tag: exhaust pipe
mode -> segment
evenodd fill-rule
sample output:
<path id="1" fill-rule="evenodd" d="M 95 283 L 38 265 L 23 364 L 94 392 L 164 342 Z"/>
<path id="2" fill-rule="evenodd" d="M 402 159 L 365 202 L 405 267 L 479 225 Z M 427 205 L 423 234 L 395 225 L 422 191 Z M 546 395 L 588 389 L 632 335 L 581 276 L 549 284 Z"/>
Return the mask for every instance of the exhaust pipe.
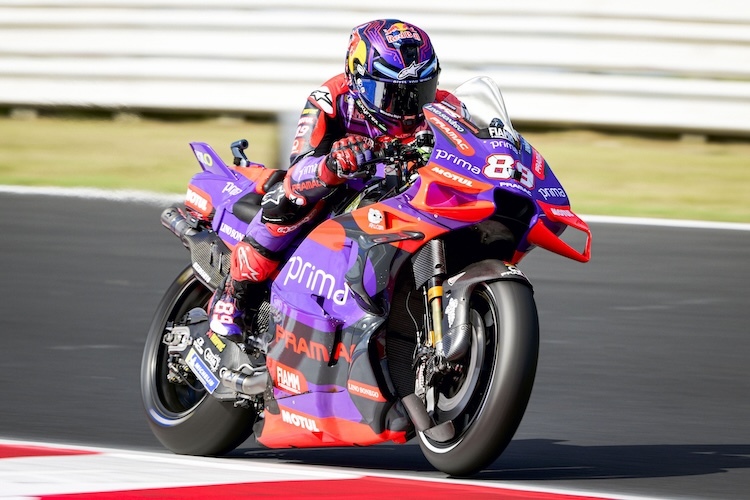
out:
<path id="1" fill-rule="evenodd" d="M 265 392 L 268 383 L 270 379 L 268 372 L 264 369 L 259 373 L 252 374 L 250 375 L 227 369 L 222 369 L 220 373 L 220 377 L 222 385 L 237 392 L 248 395 L 256 395 Z"/>
<path id="2" fill-rule="evenodd" d="M 191 226 L 183 214 L 183 212 L 176 206 L 172 206 L 163 211 L 160 218 L 162 225 L 168 229 L 174 234 L 181 239 L 186 246 L 185 239 L 186 237 L 191 236 L 199 232 L 198 230 Z"/>

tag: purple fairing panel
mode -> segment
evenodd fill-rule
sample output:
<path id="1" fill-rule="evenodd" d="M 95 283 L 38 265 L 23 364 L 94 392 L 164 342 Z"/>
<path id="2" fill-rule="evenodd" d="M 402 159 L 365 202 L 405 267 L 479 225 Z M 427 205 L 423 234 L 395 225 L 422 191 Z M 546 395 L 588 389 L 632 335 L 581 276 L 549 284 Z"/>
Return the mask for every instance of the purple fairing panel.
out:
<path id="1" fill-rule="evenodd" d="M 249 224 L 239 219 L 232 214 L 232 207 L 236 201 L 246 194 L 254 191 L 254 184 L 242 177 L 238 180 L 229 180 L 225 177 L 207 172 L 202 172 L 194 176 L 191 181 L 191 186 L 198 188 L 208 196 L 214 205 L 215 212 L 211 221 L 212 227 L 225 243 L 232 247 L 243 238 Z"/>
<path id="2" fill-rule="evenodd" d="M 231 247 L 234 246 L 245 237 L 249 223 L 243 221 L 239 219 L 226 209 L 219 213 L 218 209 L 212 223 L 213 228 L 223 241 Z"/>
<path id="3" fill-rule="evenodd" d="M 377 379 L 372 370 L 368 348 L 370 337 L 366 335 L 360 338 L 350 362 L 341 357 L 335 367 L 319 366 L 320 372 L 329 371 L 336 374 L 336 380 L 340 383 L 320 385 L 306 381 L 308 392 L 301 394 L 292 395 L 275 387 L 274 394 L 279 406 L 319 418 L 328 418 L 333 417 L 359 423 L 364 422 L 371 425 L 375 433 L 381 433 L 388 427 L 387 416 L 397 399 L 378 386 Z"/>
<path id="4" fill-rule="evenodd" d="M 298 309 L 295 304 L 301 304 L 293 294 L 286 294 L 284 300 L 277 294 L 272 299 L 272 317 L 271 326 L 273 337 L 267 355 L 267 363 L 273 373 L 275 367 L 297 374 L 298 382 L 291 388 L 277 382 L 273 394 L 281 406 L 321 418 L 334 416 L 355 422 L 366 420 L 363 415 L 375 416 L 375 421 L 383 422 L 394 401 L 394 397 L 380 387 L 370 356 L 373 332 L 379 330 L 383 320 L 358 312 L 364 318 L 358 324 L 345 328 L 325 314 L 319 306 L 309 310 Z M 377 400 L 352 394 L 348 390 L 352 380 L 356 387 L 373 387 L 380 396 Z M 379 423 L 374 427 L 377 432 L 383 431 Z"/>
<path id="5" fill-rule="evenodd" d="M 212 227 L 225 243 L 232 247 L 243 238 L 249 225 L 247 221 L 240 220 L 232 212 L 232 208 L 236 202 L 249 193 L 255 193 L 256 183 L 225 164 L 215 151 L 207 143 L 193 142 L 191 146 L 196 157 L 203 170 L 192 178 L 190 185 L 198 188 L 209 197 L 214 207 L 215 213 L 212 219 Z M 247 167 L 254 167 L 265 168 L 262 164 L 251 163 Z"/>
<path id="6" fill-rule="evenodd" d="M 357 245 L 348 239 L 340 251 L 335 251 L 307 237 L 281 269 L 272 286 L 272 299 L 274 304 L 278 303 L 283 304 L 282 308 L 295 316 L 295 320 L 302 321 L 313 328 L 312 320 L 318 325 L 322 318 L 336 318 L 336 322 L 345 327 L 361 319 L 363 313 L 351 296 L 345 277 L 348 270 L 355 264 L 357 257 Z M 365 277 L 365 289 L 374 291 L 372 267 L 368 266 Z M 336 324 L 330 319 L 325 319 L 331 324 L 325 331 L 334 331 Z"/>
<path id="7" fill-rule="evenodd" d="M 538 153 L 535 148 L 522 137 L 521 140 L 521 161 L 523 165 L 527 165 L 533 174 L 534 183 L 531 189 L 532 194 L 535 200 L 542 201 L 546 203 L 563 206 L 569 206 L 570 202 L 566 192 L 548 164 L 541 154 Z"/>
<path id="8" fill-rule="evenodd" d="M 212 147 L 205 143 L 201 142 L 192 142 L 190 145 L 198 162 L 203 170 L 203 171 L 212 173 L 218 176 L 237 180 L 240 176 L 232 171 L 223 161 L 218 154 L 214 151 Z"/>
<path id="9" fill-rule="evenodd" d="M 387 258 L 379 263 L 383 276 L 379 276 L 369 258 L 363 260 L 355 241 L 359 229 L 350 213 L 332 219 L 328 224 L 335 224 L 345 237 L 339 250 L 320 243 L 325 237 L 313 235 L 303 240 L 280 270 L 271 287 L 272 322 L 273 338 L 268 351 L 269 366 L 277 363 L 295 370 L 305 379 L 308 393 L 295 394 L 277 386 L 274 391 L 277 399 L 288 407 L 317 417 L 336 416 L 361 423 L 364 414 L 375 418 L 371 423 L 379 433 L 395 398 L 377 382 L 382 376 L 380 365 L 373 366 L 374 358 L 368 354 L 376 341 L 374 335 L 385 318 L 371 315 L 361 308 L 347 284 L 347 272 L 354 268 L 362 268 L 360 275 L 365 290 L 371 297 L 391 284 L 396 271 L 388 263 L 400 258 L 398 266 L 408 256 L 389 245 L 378 254 Z M 351 380 L 355 387 L 370 387 L 381 396 L 376 400 L 358 395 L 352 396 L 348 389 Z"/>

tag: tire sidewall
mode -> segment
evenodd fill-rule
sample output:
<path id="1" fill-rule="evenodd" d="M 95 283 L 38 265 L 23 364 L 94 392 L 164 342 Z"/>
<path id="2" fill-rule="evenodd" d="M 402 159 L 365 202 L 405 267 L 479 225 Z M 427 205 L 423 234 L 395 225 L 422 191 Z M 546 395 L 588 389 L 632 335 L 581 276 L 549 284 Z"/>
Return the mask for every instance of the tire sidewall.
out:
<path id="1" fill-rule="evenodd" d="M 173 282 L 163 297 L 156 311 L 148 332 L 141 365 L 141 391 L 144 408 L 150 428 L 159 441 L 168 449 L 179 454 L 214 456 L 224 454 L 234 449 L 252 434 L 252 427 L 255 419 L 251 411 L 235 407 L 230 403 L 222 402 L 208 395 L 190 410 L 178 414 L 170 411 L 161 403 L 155 379 L 157 358 L 166 323 L 174 319 L 174 309 L 180 306 L 179 301 L 190 287 L 196 286 L 197 282 L 191 267 L 187 267 Z"/>
<path id="2" fill-rule="evenodd" d="M 537 312 L 532 291 L 528 285 L 513 281 L 497 281 L 480 285 L 471 295 L 482 289 L 494 305 L 497 322 L 497 329 L 490 387 L 473 423 L 458 440 L 446 446 L 437 446 L 426 439 L 422 433 L 418 437 L 420 446 L 427 459 L 438 469 L 454 476 L 468 476 L 487 466 L 499 456 L 513 437 L 522 418 L 529 400 L 535 376 L 539 349 L 539 333 Z"/>

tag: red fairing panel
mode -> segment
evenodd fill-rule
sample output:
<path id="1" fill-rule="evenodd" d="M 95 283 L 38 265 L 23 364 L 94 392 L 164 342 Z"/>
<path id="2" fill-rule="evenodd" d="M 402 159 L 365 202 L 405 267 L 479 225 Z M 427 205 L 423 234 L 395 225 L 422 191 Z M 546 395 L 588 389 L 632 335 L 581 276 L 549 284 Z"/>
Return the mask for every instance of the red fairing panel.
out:
<path id="1" fill-rule="evenodd" d="M 585 233 L 587 237 L 583 252 L 579 252 L 561 239 L 546 226 L 540 217 L 527 234 L 528 243 L 535 245 L 576 261 L 584 263 L 590 261 L 591 243 L 591 232 L 587 224 L 572 211 L 568 205 L 551 205 L 537 200 L 537 202 L 547 219 L 553 222 L 561 223 Z"/>

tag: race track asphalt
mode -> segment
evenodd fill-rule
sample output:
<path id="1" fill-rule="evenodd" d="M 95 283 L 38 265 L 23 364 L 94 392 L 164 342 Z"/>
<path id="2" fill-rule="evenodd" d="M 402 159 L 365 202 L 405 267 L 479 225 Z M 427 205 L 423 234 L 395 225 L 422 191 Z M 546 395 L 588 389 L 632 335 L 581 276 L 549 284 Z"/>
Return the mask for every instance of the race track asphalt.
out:
<path id="1" fill-rule="evenodd" d="M 592 262 L 583 265 L 537 249 L 520 266 L 534 284 L 542 331 L 539 371 L 530 404 L 516 437 L 503 455 L 476 479 L 670 498 L 750 499 L 750 232 L 592 223 L 594 238 Z M 154 204 L 0 193 L 0 343 L 0 437 L 147 450 L 162 450 L 148 429 L 140 402 L 139 367 L 147 327 L 162 293 L 188 262 L 188 255 L 177 239 L 159 225 L 160 208 Z M 233 453 L 238 459 L 389 470 L 427 477 L 445 477 L 430 466 L 413 442 L 405 446 L 385 445 L 365 449 L 265 450 L 250 440 Z"/>

